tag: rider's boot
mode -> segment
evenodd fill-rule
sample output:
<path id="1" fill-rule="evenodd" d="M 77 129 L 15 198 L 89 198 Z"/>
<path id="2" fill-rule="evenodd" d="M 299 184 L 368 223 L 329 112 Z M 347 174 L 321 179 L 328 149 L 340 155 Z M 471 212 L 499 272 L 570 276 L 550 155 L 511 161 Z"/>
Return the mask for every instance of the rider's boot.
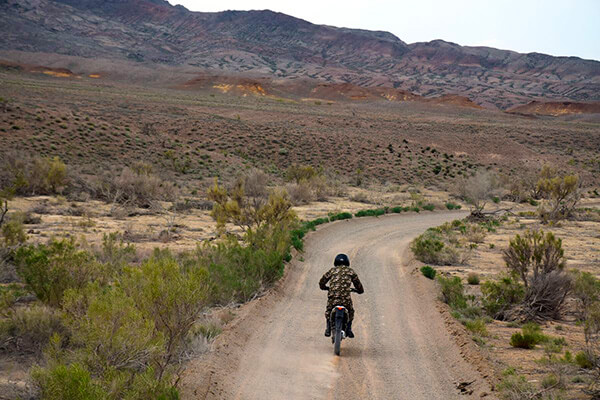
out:
<path id="1" fill-rule="evenodd" d="M 346 327 L 346 331 L 345 333 L 348 338 L 354 338 L 354 333 L 352 331 L 352 321 L 351 321 L 347 323 Z"/>
<path id="2" fill-rule="evenodd" d="M 331 332 L 330 319 L 328 318 L 326 318 L 326 329 L 324 335 L 324 336 L 329 337 L 331 336 Z"/>

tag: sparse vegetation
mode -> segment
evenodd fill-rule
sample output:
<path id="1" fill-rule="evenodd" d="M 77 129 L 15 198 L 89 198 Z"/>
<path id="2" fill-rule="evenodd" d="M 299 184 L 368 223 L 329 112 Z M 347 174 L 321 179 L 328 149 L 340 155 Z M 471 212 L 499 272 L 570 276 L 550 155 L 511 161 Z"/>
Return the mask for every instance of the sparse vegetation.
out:
<path id="1" fill-rule="evenodd" d="M 561 239 L 557 238 L 550 232 L 545 234 L 541 231 L 528 231 L 522 236 L 517 234 L 510 242 L 509 248 L 504 251 L 504 259 L 509 270 L 520 278 L 525 288 L 525 293 L 520 313 L 524 318 L 529 320 L 555 318 L 559 317 L 571 288 L 571 280 L 567 273 L 563 271 L 566 262 L 564 256 Z"/>
<path id="2" fill-rule="evenodd" d="M 422 266 L 420 270 L 422 274 L 426 277 L 430 279 L 434 279 L 436 274 L 436 270 L 433 267 L 429 266 Z"/>

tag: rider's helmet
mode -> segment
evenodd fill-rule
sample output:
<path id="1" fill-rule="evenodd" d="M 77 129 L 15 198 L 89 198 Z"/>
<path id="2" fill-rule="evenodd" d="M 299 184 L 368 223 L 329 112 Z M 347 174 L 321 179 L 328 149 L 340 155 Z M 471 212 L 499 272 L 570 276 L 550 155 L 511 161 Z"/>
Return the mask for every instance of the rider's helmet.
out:
<path id="1" fill-rule="evenodd" d="M 335 258 L 334 262 L 334 266 L 341 266 L 339 265 L 349 266 L 350 264 L 350 262 L 348 256 L 344 254 L 338 254 Z"/>

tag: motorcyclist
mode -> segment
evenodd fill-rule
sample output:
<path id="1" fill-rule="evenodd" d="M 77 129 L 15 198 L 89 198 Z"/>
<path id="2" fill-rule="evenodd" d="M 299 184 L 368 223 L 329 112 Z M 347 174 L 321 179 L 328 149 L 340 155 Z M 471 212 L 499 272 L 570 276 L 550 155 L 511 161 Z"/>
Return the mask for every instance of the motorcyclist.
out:
<path id="1" fill-rule="evenodd" d="M 333 267 L 322 276 L 319 282 L 320 289 L 328 291 L 328 299 L 325 313 L 326 325 L 325 336 L 331 336 L 330 314 L 333 307 L 339 305 L 343 306 L 347 309 L 349 318 L 346 329 L 346 336 L 350 338 L 354 337 L 352 330 L 352 323 L 354 315 L 354 311 L 351 296 L 351 286 L 354 285 L 356 293 L 360 294 L 364 293 L 364 289 L 355 271 L 350 266 L 350 262 L 348 256 L 344 254 L 338 254 L 335 258 Z M 329 281 L 329 286 L 326 285 Z"/>

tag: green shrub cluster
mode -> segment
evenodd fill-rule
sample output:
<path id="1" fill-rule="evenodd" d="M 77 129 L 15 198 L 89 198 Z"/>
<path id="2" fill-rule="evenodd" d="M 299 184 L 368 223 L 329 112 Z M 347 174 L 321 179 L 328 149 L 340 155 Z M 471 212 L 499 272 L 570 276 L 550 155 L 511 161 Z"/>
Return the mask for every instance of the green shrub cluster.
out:
<path id="1" fill-rule="evenodd" d="M 415 256 L 418 260 L 426 263 L 430 263 L 438 265 L 452 265 L 460 262 L 460 255 L 458 249 L 445 241 L 443 235 L 433 229 L 429 229 L 423 234 L 417 237 L 411 244 L 411 249 Z"/>
<path id="2" fill-rule="evenodd" d="M 178 398 L 177 390 L 173 385 L 173 375 L 189 340 L 192 326 L 209 303 L 211 281 L 208 270 L 201 265 L 185 263 L 166 250 L 158 250 L 139 266 L 127 266 L 111 275 L 109 279 L 94 279 L 84 274 L 87 279 L 65 280 L 52 280 L 41 290 L 34 290 L 40 299 L 61 311 L 60 324 L 53 329 L 48 329 L 46 335 L 53 333 L 46 351 L 46 366 L 36 368 L 32 375 L 44 398 L 69 398 L 74 391 L 90 398 L 161 398 Z M 95 270 L 100 263 L 91 254 L 79 249 L 70 241 L 53 241 L 47 246 L 29 247 L 21 262 L 31 278 L 29 287 L 36 287 L 49 270 L 39 267 L 44 259 L 61 277 L 64 270 L 73 273 L 74 260 L 84 271 Z M 45 315 L 55 315 L 53 311 L 45 311 Z M 37 321 L 45 321 L 40 316 Z"/>
<path id="3" fill-rule="evenodd" d="M 486 321 L 483 317 L 480 307 L 476 304 L 474 295 L 465 295 L 464 286 L 460 278 L 456 276 L 452 277 L 445 277 L 439 274 L 436 278 L 440 286 L 442 301 L 449 305 L 452 310 L 452 315 L 464 325 L 470 331 L 479 336 L 487 336 L 487 330 L 485 326 Z"/>
<path id="4" fill-rule="evenodd" d="M 357 217 L 363 217 L 372 216 L 377 217 L 386 214 L 386 209 L 382 208 L 380 209 L 376 209 L 362 210 L 355 213 L 356 218 Z"/>
<path id="5" fill-rule="evenodd" d="M 343 220 L 352 219 L 352 214 L 348 212 L 340 212 L 342 213 L 332 214 L 329 216 L 329 220 L 332 222 L 339 220 Z"/>
<path id="6" fill-rule="evenodd" d="M 436 274 L 436 270 L 430 266 L 422 266 L 420 270 L 424 276 L 430 279 L 434 279 Z"/>
<path id="7" fill-rule="evenodd" d="M 447 202 L 445 205 L 448 210 L 458 210 L 462 208 L 462 206 L 458 204 L 450 202 Z"/>
<path id="8" fill-rule="evenodd" d="M 16 253 L 17 271 L 32 292 L 43 302 L 53 307 L 60 307 L 65 290 L 70 289 L 82 289 L 90 282 L 94 280 L 105 281 L 109 278 L 103 265 L 97 262 L 89 252 L 82 250 L 76 245 L 75 240 L 71 239 L 51 239 L 48 244 L 29 245 L 19 248 Z"/>
<path id="9" fill-rule="evenodd" d="M 550 339 L 550 337 L 542 333 L 541 328 L 538 324 L 534 323 L 528 323 L 522 326 L 522 332 L 514 333 L 511 337 L 510 342 L 511 346 L 519 348 L 529 349 L 533 349 L 538 344 L 548 342 Z"/>
<path id="10" fill-rule="evenodd" d="M 469 273 L 469 274 L 467 277 L 467 283 L 470 285 L 479 285 L 480 281 L 480 278 L 478 274 L 474 273 Z"/>

